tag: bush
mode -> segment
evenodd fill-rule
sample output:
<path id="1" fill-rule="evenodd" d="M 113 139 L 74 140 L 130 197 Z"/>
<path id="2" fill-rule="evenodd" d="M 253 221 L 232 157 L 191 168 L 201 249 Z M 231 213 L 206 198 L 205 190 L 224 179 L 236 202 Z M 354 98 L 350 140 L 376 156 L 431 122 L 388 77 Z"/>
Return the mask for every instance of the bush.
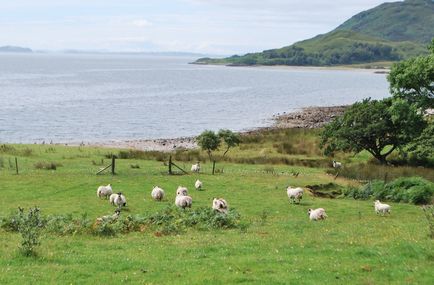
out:
<path id="1" fill-rule="evenodd" d="M 22 253 L 27 256 L 35 255 L 35 248 L 40 244 L 40 240 L 41 230 L 43 226 L 42 220 L 40 216 L 40 212 L 39 208 L 35 207 L 36 208 L 30 208 L 28 214 L 24 214 L 24 209 L 19 208 L 18 231 L 22 237 L 21 246 L 20 248 Z"/>
<path id="2" fill-rule="evenodd" d="M 56 170 L 58 166 L 59 167 L 63 165 L 62 164 L 53 162 L 38 162 L 34 164 L 34 167 L 37 169 L 54 170 Z"/>
<path id="3" fill-rule="evenodd" d="M 345 191 L 345 196 L 354 198 L 355 199 L 367 199 L 371 197 L 380 200 L 389 200 L 395 202 L 401 202 L 417 204 L 428 204 L 432 202 L 434 194 L 434 183 L 426 180 L 420 177 L 402 177 L 386 184 L 383 181 L 375 180 L 359 188 L 350 188 Z"/>

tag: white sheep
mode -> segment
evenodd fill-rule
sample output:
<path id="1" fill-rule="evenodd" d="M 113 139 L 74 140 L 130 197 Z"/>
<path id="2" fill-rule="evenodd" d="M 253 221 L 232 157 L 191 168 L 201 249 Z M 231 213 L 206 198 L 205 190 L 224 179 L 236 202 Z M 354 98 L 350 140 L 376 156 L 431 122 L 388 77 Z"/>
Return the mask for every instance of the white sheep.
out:
<path id="1" fill-rule="evenodd" d="M 199 180 L 196 180 L 195 185 L 196 190 L 201 190 L 202 188 L 203 183 Z"/>
<path id="2" fill-rule="evenodd" d="M 151 194 L 152 198 L 157 201 L 161 201 L 164 197 L 165 193 L 163 189 L 157 186 L 155 186 L 152 191 Z"/>
<path id="3" fill-rule="evenodd" d="M 186 192 L 185 192 L 181 190 L 186 190 L 185 186 L 183 189 L 182 187 L 180 192 L 179 190 L 179 195 L 177 190 L 177 195 L 175 201 L 175 205 L 178 207 L 185 209 L 186 207 L 191 208 L 192 204 L 192 198 L 189 196 L 187 196 Z"/>
<path id="4" fill-rule="evenodd" d="M 374 203 L 375 212 L 378 214 L 381 213 L 383 215 L 387 213 L 389 213 L 390 215 L 391 206 L 387 204 L 382 203 L 378 200 L 377 199 Z"/>
<path id="5" fill-rule="evenodd" d="M 120 209 L 116 209 L 114 214 L 112 215 L 108 215 L 97 218 L 96 221 L 97 223 L 106 222 L 113 222 L 117 220 L 119 218 L 120 214 Z"/>
<path id="6" fill-rule="evenodd" d="M 338 161 L 333 160 L 332 165 L 333 163 L 333 168 L 336 168 L 337 169 L 342 167 L 342 163 L 340 162 L 336 162 Z"/>
<path id="7" fill-rule="evenodd" d="M 287 194 L 290 201 L 290 202 L 295 203 L 297 200 L 297 203 L 300 203 L 301 198 L 302 200 L 303 193 L 303 189 L 299 187 L 295 188 L 288 186 L 287 190 Z"/>
<path id="8" fill-rule="evenodd" d="M 327 217 L 325 210 L 323 208 L 319 208 L 314 210 L 312 209 L 308 209 L 308 215 L 311 221 L 323 220 L 324 219 Z"/>
<path id="9" fill-rule="evenodd" d="M 108 186 L 99 186 L 97 190 L 97 197 L 102 198 L 102 197 L 107 198 L 113 193 L 112 189 L 111 184 L 106 185 Z"/>
<path id="10" fill-rule="evenodd" d="M 200 171 L 200 162 L 196 162 L 198 163 L 192 165 L 191 167 L 191 171 L 194 172 L 195 172 L 199 173 Z"/>
<path id="11" fill-rule="evenodd" d="M 187 188 L 182 186 L 178 186 L 176 193 L 177 196 L 181 195 L 186 196 L 188 195 L 188 190 Z"/>
<path id="12" fill-rule="evenodd" d="M 222 198 L 213 198 L 213 203 L 212 208 L 217 211 L 221 213 L 227 213 L 229 207 L 228 206 L 227 201 Z"/>
<path id="13" fill-rule="evenodd" d="M 115 205 L 119 207 L 126 206 L 126 199 L 124 195 L 120 192 L 115 194 L 110 195 L 110 204 Z"/>

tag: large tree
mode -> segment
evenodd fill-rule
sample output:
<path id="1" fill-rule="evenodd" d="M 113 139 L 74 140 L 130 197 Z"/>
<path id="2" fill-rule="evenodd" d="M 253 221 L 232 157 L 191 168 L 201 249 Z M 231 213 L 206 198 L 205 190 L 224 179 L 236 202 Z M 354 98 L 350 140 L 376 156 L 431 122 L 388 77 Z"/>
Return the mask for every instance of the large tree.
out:
<path id="1" fill-rule="evenodd" d="M 416 103 L 419 107 L 426 108 L 434 108 L 434 38 L 428 48 L 430 52 L 428 55 L 413 58 L 394 64 L 388 77 L 391 93 L 396 97 L 405 99 L 412 103 Z"/>
<path id="2" fill-rule="evenodd" d="M 386 159 L 395 149 L 403 147 L 415 138 L 419 136 L 425 127 L 426 123 L 416 106 L 403 99 L 394 99 L 388 98 L 381 100 L 374 100 L 366 99 L 361 102 L 357 102 L 347 109 L 344 114 L 336 119 L 326 126 L 322 134 L 321 145 L 327 155 L 333 154 L 335 151 L 358 152 L 365 150 L 372 154 L 380 163 L 387 163 Z"/>

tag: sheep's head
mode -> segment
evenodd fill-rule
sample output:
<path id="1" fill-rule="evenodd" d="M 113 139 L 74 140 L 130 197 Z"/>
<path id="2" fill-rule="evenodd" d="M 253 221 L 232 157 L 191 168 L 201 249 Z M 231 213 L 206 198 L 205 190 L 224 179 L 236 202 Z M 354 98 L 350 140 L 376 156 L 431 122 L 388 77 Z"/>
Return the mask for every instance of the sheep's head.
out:
<path id="1" fill-rule="evenodd" d="M 115 210 L 115 214 L 118 214 L 119 215 L 121 211 L 119 208 Z"/>
<path id="2" fill-rule="evenodd" d="M 180 186 L 179 186 L 177 190 L 176 195 L 178 196 L 182 195 L 183 196 L 187 196 L 188 193 L 187 188 Z"/>
<path id="3" fill-rule="evenodd" d="M 308 217 L 310 215 L 313 210 L 310 208 L 308 210 Z"/>
<path id="4" fill-rule="evenodd" d="M 375 200 L 374 203 L 375 205 L 380 203 L 380 201 L 379 200 Z"/>
<path id="5" fill-rule="evenodd" d="M 117 193 L 119 197 L 122 195 L 122 192 L 119 192 Z"/>

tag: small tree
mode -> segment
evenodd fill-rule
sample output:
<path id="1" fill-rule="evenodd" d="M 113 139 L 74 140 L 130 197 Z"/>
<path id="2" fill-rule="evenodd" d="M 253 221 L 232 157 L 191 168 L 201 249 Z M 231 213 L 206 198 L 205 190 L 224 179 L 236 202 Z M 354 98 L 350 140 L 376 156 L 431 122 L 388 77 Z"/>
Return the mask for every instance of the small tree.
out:
<path id="1" fill-rule="evenodd" d="M 220 131 L 219 129 L 218 135 L 224 142 L 226 145 L 226 149 L 223 155 L 224 156 L 226 155 L 230 148 L 232 148 L 238 146 L 240 143 L 240 138 L 238 134 L 231 131 L 232 130 L 225 129 L 221 129 Z"/>
<path id="2" fill-rule="evenodd" d="M 413 58 L 394 64 L 388 77 L 391 93 L 396 97 L 405 99 L 412 103 L 416 103 L 423 108 L 434 108 L 434 38 L 428 48 L 430 50 L 430 54 Z"/>
<path id="3" fill-rule="evenodd" d="M 202 150 L 206 151 L 209 157 L 210 161 L 214 162 L 213 163 L 213 167 L 212 174 L 214 174 L 215 168 L 215 161 L 212 156 L 212 152 L 217 150 L 219 148 L 220 144 L 220 139 L 218 135 L 214 132 L 209 130 L 206 130 L 200 134 L 197 138 L 198 145 L 200 146 Z"/>
<path id="4" fill-rule="evenodd" d="M 35 249 L 40 243 L 40 238 L 42 226 L 43 226 L 41 217 L 40 216 L 40 209 L 36 207 L 34 208 L 30 208 L 28 214 L 23 213 L 25 209 L 19 208 L 19 217 L 18 230 L 22 237 L 21 246 L 21 250 L 24 255 L 29 256 L 35 254 Z"/>
<path id="5" fill-rule="evenodd" d="M 325 150 L 325 154 L 329 155 L 336 151 L 358 152 L 365 150 L 372 154 L 382 164 L 388 163 L 386 159 L 395 149 L 403 147 L 415 138 L 419 136 L 425 127 L 426 123 L 415 105 L 410 104 L 404 100 L 393 100 L 389 98 L 380 101 L 367 99 L 356 103 L 346 110 L 344 114 L 334 120 L 326 126 L 321 136 L 321 147 Z"/>

